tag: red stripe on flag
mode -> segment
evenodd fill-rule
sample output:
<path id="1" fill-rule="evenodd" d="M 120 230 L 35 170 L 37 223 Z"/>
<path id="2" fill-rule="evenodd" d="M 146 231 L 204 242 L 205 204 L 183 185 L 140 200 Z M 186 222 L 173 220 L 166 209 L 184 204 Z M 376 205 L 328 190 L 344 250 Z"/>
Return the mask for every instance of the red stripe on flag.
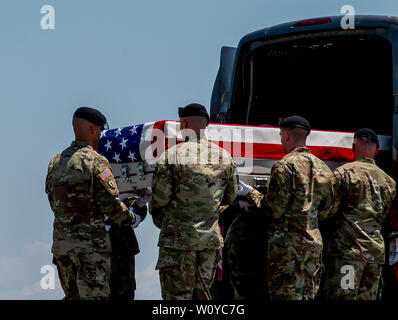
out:
<path id="1" fill-rule="evenodd" d="M 167 120 L 162 120 L 164 121 L 156 121 L 152 129 L 151 141 L 151 145 L 153 152 L 153 157 L 157 158 L 156 157 L 161 155 L 165 150 L 164 136 L 164 132 L 166 121 Z M 158 141 L 157 143 L 157 137 L 158 136 L 154 135 L 154 130 L 159 130 L 163 132 L 163 140 L 160 145 Z"/>
<path id="2" fill-rule="evenodd" d="M 354 160 L 354 154 L 352 150 L 353 149 L 341 148 L 337 147 L 315 146 L 309 146 L 308 148 L 310 149 L 312 154 L 323 160 L 345 161 L 349 161 L 350 162 Z"/>
<path id="3" fill-rule="evenodd" d="M 167 120 L 163 120 L 161 121 L 156 121 L 154 124 L 154 125 L 153 129 L 157 129 L 163 131 L 164 133 L 164 130 L 165 124 Z"/>
<path id="4" fill-rule="evenodd" d="M 228 151 L 233 157 L 237 157 L 259 159 L 282 159 L 286 155 L 284 152 L 281 144 L 272 144 L 250 143 L 233 143 L 221 141 L 211 141 Z M 346 161 L 352 161 L 354 157 L 352 150 L 345 148 L 321 146 L 308 146 L 312 153 L 323 160 Z"/>

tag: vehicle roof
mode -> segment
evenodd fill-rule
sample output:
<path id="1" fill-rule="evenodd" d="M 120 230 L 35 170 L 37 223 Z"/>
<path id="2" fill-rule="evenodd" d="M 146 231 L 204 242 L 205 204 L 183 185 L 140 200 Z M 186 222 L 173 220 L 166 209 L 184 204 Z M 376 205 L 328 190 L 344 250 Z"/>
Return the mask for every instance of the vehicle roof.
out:
<path id="1" fill-rule="evenodd" d="M 297 33 L 301 33 L 310 31 L 331 30 L 341 29 L 341 21 L 344 15 L 340 15 L 338 16 L 320 17 L 293 21 L 261 29 L 248 34 L 243 37 L 240 42 L 240 46 L 246 42 L 247 42 L 266 37 L 271 37 L 286 34 L 291 35 Z M 398 26 L 398 17 L 390 16 L 366 15 L 355 15 L 355 28 L 374 27 L 385 27 Z M 323 19 L 329 17 L 332 23 L 307 26 L 296 28 L 292 28 L 296 23 L 302 21 L 316 19 Z"/>

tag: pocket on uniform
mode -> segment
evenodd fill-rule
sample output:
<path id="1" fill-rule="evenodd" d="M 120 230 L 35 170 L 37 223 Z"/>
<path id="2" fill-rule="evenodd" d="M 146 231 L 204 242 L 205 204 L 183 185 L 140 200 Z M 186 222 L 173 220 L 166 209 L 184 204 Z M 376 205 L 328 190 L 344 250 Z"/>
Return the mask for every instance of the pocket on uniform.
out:
<path id="1" fill-rule="evenodd" d="M 183 264 L 185 258 L 186 252 L 185 250 L 173 249 L 175 248 L 160 247 L 159 250 L 159 254 L 157 264 L 155 269 L 158 270 L 158 269 L 169 268 L 173 267 L 180 266 Z"/>

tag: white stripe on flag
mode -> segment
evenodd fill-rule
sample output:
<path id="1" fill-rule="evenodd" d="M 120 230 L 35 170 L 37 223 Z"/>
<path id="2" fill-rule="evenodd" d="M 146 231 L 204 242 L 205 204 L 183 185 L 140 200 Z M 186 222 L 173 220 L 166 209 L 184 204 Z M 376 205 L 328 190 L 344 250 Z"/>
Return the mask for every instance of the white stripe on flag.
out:
<path id="1" fill-rule="evenodd" d="M 214 141 L 221 141 L 239 143 L 281 144 L 280 135 L 280 129 L 273 127 L 242 126 L 236 125 L 211 124 L 205 129 L 205 134 L 208 139 Z M 334 147 L 350 149 L 352 148 L 354 133 L 350 132 L 342 132 L 328 131 L 312 130 L 307 140 L 307 146 L 313 146 Z M 178 132 L 178 139 L 182 138 L 179 129 L 178 131 L 179 121 L 166 121 L 165 128 L 165 134 L 167 138 L 175 138 Z M 391 136 L 379 135 L 380 150 L 388 151 L 391 150 Z"/>

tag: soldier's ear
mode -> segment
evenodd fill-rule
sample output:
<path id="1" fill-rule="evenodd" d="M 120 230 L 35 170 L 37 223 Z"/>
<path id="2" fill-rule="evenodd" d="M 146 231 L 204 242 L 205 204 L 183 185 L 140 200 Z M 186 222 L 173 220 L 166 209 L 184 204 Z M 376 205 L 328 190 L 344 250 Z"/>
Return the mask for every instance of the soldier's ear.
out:
<path id="1" fill-rule="evenodd" d="M 186 129 L 185 128 L 186 123 L 185 120 L 183 118 L 180 118 L 180 130 Z"/>
<path id="2" fill-rule="evenodd" d="M 286 142 L 290 140 L 291 136 L 289 130 L 283 130 L 284 138 Z"/>
<path id="3" fill-rule="evenodd" d="M 92 135 L 96 135 L 98 126 L 94 125 L 95 124 L 90 124 L 89 128 L 91 136 Z"/>

